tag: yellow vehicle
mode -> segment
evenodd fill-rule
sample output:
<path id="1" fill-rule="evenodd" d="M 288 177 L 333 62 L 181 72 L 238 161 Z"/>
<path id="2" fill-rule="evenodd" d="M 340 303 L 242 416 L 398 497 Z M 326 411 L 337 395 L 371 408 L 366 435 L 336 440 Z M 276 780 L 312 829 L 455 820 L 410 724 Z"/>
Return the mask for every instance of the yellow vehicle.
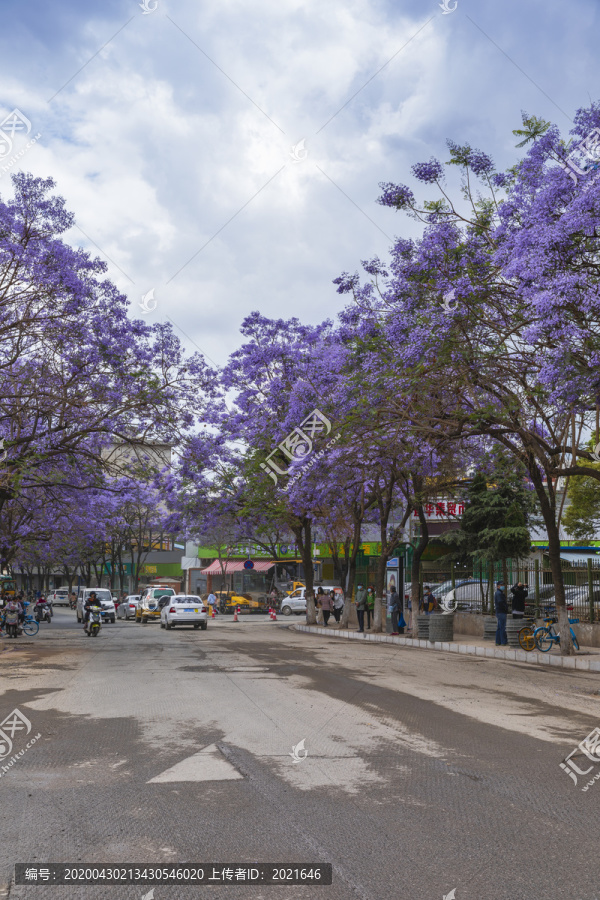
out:
<path id="1" fill-rule="evenodd" d="M 4 592 L 8 598 L 13 599 L 16 595 L 16 587 L 14 579 L 7 575 L 0 575 L 0 591 Z"/>
<path id="2" fill-rule="evenodd" d="M 304 588 L 305 588 L 305 583 L 300 581 L 293 581 L 292 584 L 292 588 L 286 592 L 287 596 L 289 596 L 294 593 L 297 589 Z"/>
<path id="3" fill-rule="evenodd" d="M 260 600 L 252 598 L 250 595 L 241 595 L 233 594 L 226 598 L 225 607 L 225 612 L 233 612 L 238 606 L 242 610 L 246 611 L 262 609 L 264 605 Z"/>
<path id="4" fill-rule="evenodd" d="M 175 596 L 175 589 L 158 585 L 149 585 L 142 590 L 136 610 L 135 621 L 146 625 L 149 621 L 160 620 L 161 608 L 162 610 L 161 598 L 165 598 L 169 599 Z"/>

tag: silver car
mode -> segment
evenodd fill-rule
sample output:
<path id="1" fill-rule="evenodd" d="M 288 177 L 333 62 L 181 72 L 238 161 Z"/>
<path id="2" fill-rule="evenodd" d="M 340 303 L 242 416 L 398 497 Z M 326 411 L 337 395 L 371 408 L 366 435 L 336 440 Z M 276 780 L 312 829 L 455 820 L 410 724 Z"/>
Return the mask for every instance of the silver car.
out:
<path id="1" fill-rule="evenodd" d="M 171 629 L 176 626 L 187 625 L 193 625 L 194 629 L 207 630 L 208 613 L 201 598 L 195 595 L 176 595 L 172 597 L 161 598 L 158 603 L 161 608 L 160 621 L 161 628 Z"/>
<path id="2" fill-rule="evenodd" d="M 300 615 L 298 614 L 306 613 L 307 609 L 305 594 L 306 588 L 297 588 L 292 594 L 283 598 L 280 610 L 282 614 L 288 616 L 294 614 Z"/>
<path id="3" fill-rule="evenodd" d="M 136 611 L 139 601 L 141 595 L 129 595 L 121 602 L 117 608 L 117 617 L 123 619 L 127 620 L 131 618 L 135 619 Z"/>

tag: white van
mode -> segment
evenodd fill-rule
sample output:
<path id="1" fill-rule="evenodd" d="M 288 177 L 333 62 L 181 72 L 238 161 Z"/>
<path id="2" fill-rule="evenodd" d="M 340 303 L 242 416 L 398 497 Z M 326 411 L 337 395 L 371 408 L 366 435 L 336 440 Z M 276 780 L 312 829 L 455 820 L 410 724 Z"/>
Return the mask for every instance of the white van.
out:
<path id="1" fill-rule="evenodd" d="M 91 593 L 95 593 L 98 601 L 102 609 L 102 621 L 109 621 L 114 624 L 116 620 L 116 611 L 111 592 L 109 589 L 95 588 L 84 588 L 77 597 L 76 609 L 77 623 L 83 622 L 85 612 L 84 607 L 88 597 Z"/>

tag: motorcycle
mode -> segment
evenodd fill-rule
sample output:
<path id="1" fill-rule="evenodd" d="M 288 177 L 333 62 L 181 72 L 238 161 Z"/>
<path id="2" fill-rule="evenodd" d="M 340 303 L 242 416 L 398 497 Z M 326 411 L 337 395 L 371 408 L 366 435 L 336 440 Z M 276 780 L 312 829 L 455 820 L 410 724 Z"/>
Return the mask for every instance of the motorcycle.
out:
<path id="1" fill-rule="evenodd" d="M 89 618 L 84 627 L 84 630 L 87 635 L 97 637 L 101 629 L 101 624 L 102 620 L 101 615 L 101 607 L 95 606 L 91 606 L 89 612 Z"/>
<path id="2" fill-rule="evenodd" d="M 17 638 L 19 627 L 19 614 L 17 610 L 5 610 L 4 623 L 7 635 L 10 638 Z"/>
<path id="3" fill-rule="evenodd" d="M 35 608 L 35 620 L 39 623 L 43 621 L 47 621 L 50 625 L 51 621 L 51 616 L 52 614 L 49 606 L 46 602 L 42 604 L 37 604 Z"/>

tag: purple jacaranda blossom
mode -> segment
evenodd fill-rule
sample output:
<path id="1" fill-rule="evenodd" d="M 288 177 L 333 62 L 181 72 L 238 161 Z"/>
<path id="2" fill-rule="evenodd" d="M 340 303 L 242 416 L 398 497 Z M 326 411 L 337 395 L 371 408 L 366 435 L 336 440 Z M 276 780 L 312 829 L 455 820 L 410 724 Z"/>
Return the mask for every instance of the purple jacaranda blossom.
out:
<path id="1" fill-rule="evenodd" d="M 13 196 L 0 198 L 0 316 L 0 434 L 5 452 L 0 479 L 0 503 L 6 522 L 17 522 L 9 505 L 50 506 L 67 489 L 75 490 L 82 496 L 95 488 L 106 489 L 106 449 L 115 444 L 167 442 L 183 439 L 196 424 L 203 405 L 203 394 L 213 375 L 200 355 L 186 356 L 170 325 L 151 325 L 129 317 L 129 301 L 105 276 L 106 264 L 62 239 L 75 220 L 62 198 L 54 194 L 54 181 L 25 174 L 13 175 Z M 21 535 L 15 524 L 10 540 L 14 551 Z"/>
<path id="2" fill-rule="evenodd" d="M 414 201 L 414 194 L 407 186 L 389 183 L 380 183 L 379 187 L 383 190 L 378 200 L 381 205 L 395 208 L 400 210 L 412 205 Z"/>
<path id="3" fill-rule="evenodd" d="M 410 170 L 419 181 L 426 183 L 434 183 L 442 180 L 444 174 L 442 165 L 436 158 L 432 158 L 427 162 L 414 164 Z"/>

